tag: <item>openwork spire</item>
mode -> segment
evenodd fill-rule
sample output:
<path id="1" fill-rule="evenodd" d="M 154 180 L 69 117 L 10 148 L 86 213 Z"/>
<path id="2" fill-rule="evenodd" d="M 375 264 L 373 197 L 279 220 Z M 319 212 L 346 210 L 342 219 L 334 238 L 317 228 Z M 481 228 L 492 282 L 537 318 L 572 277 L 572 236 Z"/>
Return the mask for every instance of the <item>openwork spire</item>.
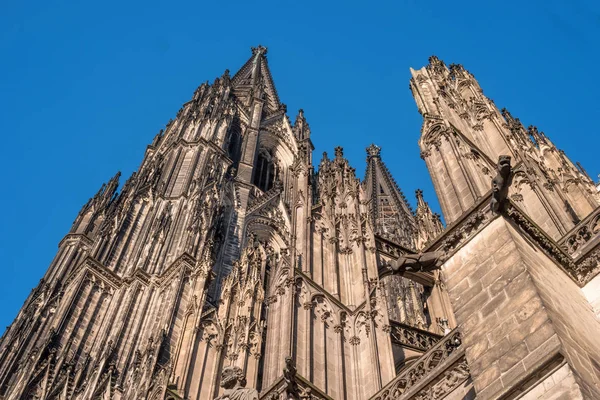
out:
<path id="1" fill-rule="evenodd" d="M 365 179 L 363 183 L 367 196 L 370 200 L 372 221 L 375 221 L 375 233 L 380 235 L 405 247 L 411 249 L 415 248 L 416 223 L 410 206 L 400 188 L 381 158 L 381 148 L 372 143 L 366 150 L 367 156 L 367 166 Z"/>

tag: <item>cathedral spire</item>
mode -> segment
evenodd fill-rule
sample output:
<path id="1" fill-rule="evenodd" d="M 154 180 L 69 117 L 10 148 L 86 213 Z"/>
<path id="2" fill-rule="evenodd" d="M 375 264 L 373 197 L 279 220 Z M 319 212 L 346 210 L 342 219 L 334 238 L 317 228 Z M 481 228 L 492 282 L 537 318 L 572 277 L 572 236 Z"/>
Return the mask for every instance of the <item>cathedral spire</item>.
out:
<path id="1" fill-rule="evenodd" d="M 251 47 L 252 55 L 240 69 L 231 79 L 236 97 L 242 99 L 245 104 L 249 105 L 252 98 L 260 98 L 265 100 L 265 105 L 268 114 L 279 112 L 285 112 L 285 106 L 280 100 L 268 65 L 267 56 L 267 48 L 259 44 L 257 47 Z"/>
<path id="2" fill-rule="evenodd" d="M 370 200 L 372 218 L 375 223 L 377 233 L 408 248 L 414 248 L 414 235 L 416 231 L 416 226 L 412 210 L 404 195 L 381 158 L 381 148 L 372 143 L 366 150 L 367 154 L 367 166 L 364 185 L 367 196 Z"/>

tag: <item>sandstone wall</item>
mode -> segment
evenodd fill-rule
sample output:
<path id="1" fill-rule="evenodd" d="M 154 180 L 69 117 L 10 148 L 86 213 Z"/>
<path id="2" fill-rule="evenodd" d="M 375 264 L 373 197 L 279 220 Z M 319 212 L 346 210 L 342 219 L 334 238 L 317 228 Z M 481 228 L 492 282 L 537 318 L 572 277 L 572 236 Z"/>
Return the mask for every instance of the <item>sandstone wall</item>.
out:
<path id="1" fill-rule="evenodd" d="M 583 293 L 592 307 L 596 315 L 600 318 L 600 275 L 598 275 L 594 278 L 583 287 L 582 290 Z"/>
<path id="2" fill-rule="evenodd" d="M 564 365 L 547 377 L 534 388 L 525 394 L 521 399 L 522 400 L 555 399 L 572 400 L 582 399 L 581 394 L 577 389 L 577 385 L 571 369 L 568 364 L 564 364 Z"/>
<path id="3" fill-rule="evenodd" d="M 557 333 L 562 345 L 562 352 L 573 369 L 574 373 L 584 392 L 590 398 L 600 398 L 600 321 L 594 313 L 590 305 L 577 284 L 542 252 L 527 241 L 515 229 L 510 229 L 513 239 L 522 258 L 534 282 L 541 301 L 551 320 L 550 324 L 538 330 L 540 335 L 544 335 L 544 329 L 549 335 L 552 329 Z"/>
<path id="4" fill-rule="evenodd" d="M 526 391 L 542 383 L 525 379 L 540 373 L 561 358 L 561 352 L 566 357 L 577 379 L 566 389 L 570 393 L 582 392 L 589 398 L 600 398 L 594 387 L 597 381 L 593 367 L 594 360 L 586 358 L 586 354 L 600 354 L 597 344 L 593 343 L 592 337 L 600 337 L 600 324 L 577 285 L 533 244 L 526 241 L 518 231 L 504 218 L 497 218 L 446 262 L 443 271 L 458 324 L 462 326 L 467 357 L 478 399 L 495 399 L 515 391 Z"/>

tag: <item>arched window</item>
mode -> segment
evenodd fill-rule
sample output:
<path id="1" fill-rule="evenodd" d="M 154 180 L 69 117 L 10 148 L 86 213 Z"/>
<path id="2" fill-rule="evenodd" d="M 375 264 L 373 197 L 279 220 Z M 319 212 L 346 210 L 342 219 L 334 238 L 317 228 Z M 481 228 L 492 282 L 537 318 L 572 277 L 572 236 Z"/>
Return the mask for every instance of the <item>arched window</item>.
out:
<path id="1" fill-rule="evenodd" d="M 241 143 L 241 137 L 240 133 L 241 131 L 239 119 L 236 117 L 233 121 L 228 133 L 227 139 L 227 143 L 225 147 L 227 151 L 229 157 L 236 165 L 239 160 L 240 151 Z"/>
<path id="2" fill-rule="evenodd" d="M 273 158 L 269 151 L 263 148 L 261 148 L 258 155 L 254 171 L 254 175 L 253 184 L 257 186 L 260 189 L 265 192 L 269 190 L 273 187 L 273 183 L 275 178 L 275 167 Z"/>

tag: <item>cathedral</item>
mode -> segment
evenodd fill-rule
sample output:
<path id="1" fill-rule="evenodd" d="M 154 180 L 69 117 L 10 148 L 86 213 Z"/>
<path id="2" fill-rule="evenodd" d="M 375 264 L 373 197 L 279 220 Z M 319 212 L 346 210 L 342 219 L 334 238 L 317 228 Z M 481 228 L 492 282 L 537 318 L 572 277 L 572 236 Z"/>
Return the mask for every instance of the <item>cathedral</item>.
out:
<path id="1" fill-rule="evenodd" d="M 203 83 L 147 147 L 141 165 L 121 186 L 118 172 L 82 207 L 48 269 L 0 340 L 0 399 L 204 400 L 579 399 L 600 399 L 600 186 L 535 126 L 524 127 L 518 119 L 486 97 L 472 74 L 459 64 L 448 65 L 433 55 L 425 67 L 411 71 L 410 88 L 423 121 L 418 148 L 431 176 L 446 224 L 431 210 L 421 190 L 416 192 L 416 209 L 412 208 L 384 162 L 387 153 L 374 144 L 366 149 L 366 175 L 360 180 L 340 147 L 314 161 L 310 126 L 301 109 L 292 121 L 278 95 L 268 63 L 266 47 L 258 46 L 234 76 L 227 71 L 211 83 Z"/>

